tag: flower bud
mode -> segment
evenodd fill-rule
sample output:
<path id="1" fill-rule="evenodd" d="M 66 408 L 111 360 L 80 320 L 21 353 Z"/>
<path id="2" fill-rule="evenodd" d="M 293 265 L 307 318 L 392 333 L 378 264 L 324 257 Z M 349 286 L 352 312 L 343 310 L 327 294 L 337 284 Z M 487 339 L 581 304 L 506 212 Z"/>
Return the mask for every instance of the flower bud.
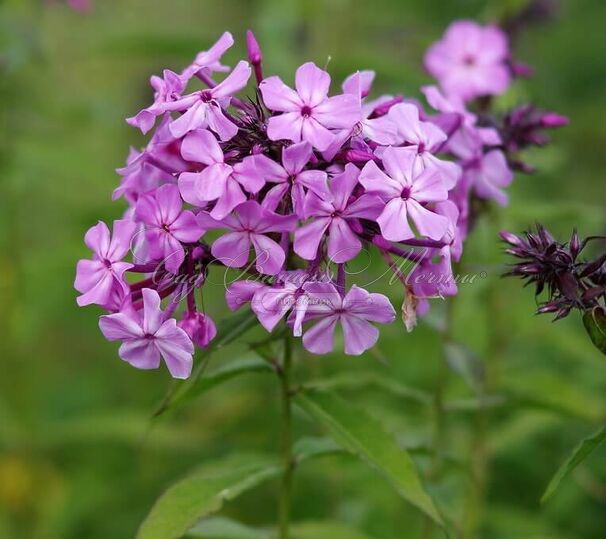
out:
<path id="1" fill-rule="evenodd" d="M 176 324 L 186 332 L 196 346 L 205 347 L 213 340 L 217 332 L 214 321 L 208 316 L 199 312 L 186 312 L 181 320 Z"/>

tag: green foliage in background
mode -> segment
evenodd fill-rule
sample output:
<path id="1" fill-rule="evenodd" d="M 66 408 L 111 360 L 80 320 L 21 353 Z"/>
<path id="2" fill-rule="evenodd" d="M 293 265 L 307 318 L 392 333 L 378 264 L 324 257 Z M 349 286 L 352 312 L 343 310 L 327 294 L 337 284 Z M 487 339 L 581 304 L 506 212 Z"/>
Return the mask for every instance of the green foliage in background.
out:
<path id="1" fill-rule="evenodd" d="M 430 81 L 420 69 L 423 52 L 453 18 L 468 17 L 488 21 L 522 2 L 490 0 L 375 0 L 371 3 L 352 0 L 96 0 L 93 14 L 85 16 L 41 0 L 0 1 L 0 470 L 0 539 L 123 539 L 145 534 L 146 525 L 174 502 L 183 521 L 168 532 L 196 539 L 270 539 L 274 528 L 278 486 L 275 458 L 279 453 L 279 391 L 271 369 L 254 355 L 267 335 L 241 318 L 199 363 L 199 379 L 173 386 L 165 371 L 137 371 L 118 359 L 116 347 L 98 333 L 96 308 L 77 309 L 72 285 L 76 260 L 87 253 L 81 237 L 95 221 L 116 219 L 123 208 L 109 199 L 130 145 L 139 146 L 143 138 L 123 121 L 151 99 L 147 78 L 167 67 L 179 69 L 227 29 L 238 41 L 227 60 L 243 55 L 244 31 L 252 26 L 263 48 L 266 70 L 290 79 L 294 67 L 309 59 L 328 66 L 335 82 L 361 67 L 377 70 L 376 92 L 414 94 L 419 85 Z M 486 214 L 468 242 L 461 272 L 485 275 L 464 286 L 451 306 L 454 324 L 444 336 L 445 305 L 435 301 L 429 317 L 410 335 L 398 321 L 384 329 L 377 348 L 357 359 L 336 352 L 320 358 L 296 352 L 293 379 L 304 386 L 293 419 L 297 439 L 296 456 L 306 461 L 296 472 L 293 500 L 293 539 L 400 539 L 445 536 L 415 505 L 447 524 L 457 537 L 495 539 L 602 539 L 606 525 L 606 452 L 595 436 L 574 447 L 606 423 L 606 361 L 586 336 L 581 319 L 575 314 L 553 326 L 547 317 L 535 317 L 532 292 L 499 277 L 505 260 L 496 237 L 499 229 L 522 230 L 538 220 L 564 238 L 575 225 L 583 235 L 605 232 L 606 104 L 606 44 L 603 38 L 606 4 L 599 0 L 563 1 L 559 19 L 522 35 L 515 56 L 536 67 L 535 79 L 517 82 L 503 106 L 528 100 L 571 117 L 571 125 L 554 134 L 555 144 L 528 157 L 540 172 L 530 177 L 517 176 L 509 207 Z M 215 321 L 227 317 L 219 283 L 204 300 Z M 401 291 L 383 278 L 370 290 L 388 294 L 397 306 Z M 564 462 L 552 485 L 560 484 L 545 503 L 539 503 L 552 477 Z M 434 402 L 435 383 L 445 385 L 444 400 Z M 168 498 L 174 493 L 184 496 L 184 508 Z"/>

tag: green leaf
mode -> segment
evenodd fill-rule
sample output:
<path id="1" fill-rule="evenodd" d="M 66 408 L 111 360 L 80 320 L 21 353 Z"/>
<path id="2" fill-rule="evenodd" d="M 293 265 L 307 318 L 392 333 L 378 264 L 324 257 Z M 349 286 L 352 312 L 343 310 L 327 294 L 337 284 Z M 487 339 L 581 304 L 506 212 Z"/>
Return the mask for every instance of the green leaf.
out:
<path id="1" fill-rule="evenodd" d="M 303 437 L 294 444 L 293 451 L 296 456 L 297 461 L 300 462 L 312 458 L 326 456 L 336 454 L 343 453 L 343 449 L 331 439 L 315 437 Z"/>
<path id="2" fill-rule="evenodd" d="M 585 328 L 593 343 L 602 353 L 606 355 L 606 314 L 601 307 L 595 307 L 595 308 L 585 313 L 583 317 L 583 321 Z"/>
<path id="3" fill-rule="evenodd" d="M 166 491 L 156 502 L 138 530 L 137 539 L 175 539 L 183 536 L 199 520 L 220 510 L 225 502 L 233 499 L 242 493 L 255 487 L 264 481 L 278 475 L 282 470 L 277 458 L 255 455 L 239 455 L 229 457 L 217 462 L 205 464 L 170 487 Z"/>
<path id="4" fill-rule="evenodd" d="M 257 323 L 256 317 L 252 311 L 248 310 L 238 313 L 222 321 L 218 327 L 217 335 L 205 350 L 201 353 L 202 357 L 198 360 L 193 372 L 189 379 L 181 382 L 175 381 L 168 391 L 162 402 L 154 413 L 154 417 L 158 417 L 174 406 L 178 402 L 185 398 L 187 394 L 196 388 L 208 364 L 209 359 L 212 353 L 233 342 L 250 329 Z"/>
<path id="5" fill-rule="evenodd" d="M 233 499 L 242 493 L 255 487 L 265 481 L 279 475 L 283 471 L 279 458 L 260 455 L 234 455 L 215 462 L 204 464 L 167 489 L 154 505 L 139 529 L 136 539 L 173 539 L 181 537 L 199 521 L 219 511 L 225 502 Z M 311 459 L 334 453 L 339 450 L 327 440 L 318 438 L 305 438 L 295 443 L 294 453 L 297 464 Z"/>
<path id="6" fill-rule="evenodd" d="M 428 393 L 418 389 L 405 385 L 394 379 L 371 372 L 357 372 L 346 372 L 330 377 L 318 380 L 313 380 L 305 384 L 308 388 L 325 390 L 330 389 L 356 390 L 362 388 L 373 386 L 386 391 L 395 396 L 429 406 L 433 401 L 432 396 Z"/>
<path id="7" fill-rule="evenodd" d="M 314 419 L 326 428 L 337 443 L 346 450 L 355 455 L 374 469 L 388 481 L 401 496 L 420 509 L 442 526 L 442 521 L 433 502 L 424 489 L 413 462 L 407 452 L 398 446 L 393 437 L 385 431 L 382 425 L 363 410 L 347 402 L 332 394 L 324 392 L 308 392 L 298 394 L 295 398 L 295 402 Z"/>
<path id="8" fill-rule="evenodd" d="M 550 482 L 541 500 L 542 503 L 548 500 L 558 488 L 562 480 L 567 476 L 580 464 L 596 449 L 606 440 L 606 425 L 597 432 L 591 436 L 583 440 L 577 445 L 568 458 L 560 467 Z"/>
<path id="9" fill-rule="evenodd" d="M 267 531 L 247 526 L 236 521 L 222 517 L 214 517 L 202 521 L 188 531 L 183 539 L 269 539 L 271 535 Z"/>
<path id="10" fill-rule="evenodd" d="M 271 373 L 273 368 L 265 361 L 258 358 L 244 358 L 226 364 L 203 377 L 186 393 L 177 401 L 173 401 L 173 406 L 181 405 L 195 398 L 214 387 L 230 380 L 242 374 L 263 373 Z"/>
<path id="11" fill-rule="evenodd" d="M 371 539 L 369 536 L 349 526 L 339 522 L 329 521 L 312 521 L 308 522 L 296 523 L 291 526 L 291 539 Z"/>
<path id="12" fill-rule="evenodd" d="M 262 529 L 250 527 L 233 520 L 221 517 L 214 517 L 202 521 L 188 532 L 184 539 L 268 539 L 276 537 L 275 533 Z M 290 535 L 291 539 L 371 539 L 369 536 L 348 525 L 334 521 L 306 521 L 292 524 Z"/>

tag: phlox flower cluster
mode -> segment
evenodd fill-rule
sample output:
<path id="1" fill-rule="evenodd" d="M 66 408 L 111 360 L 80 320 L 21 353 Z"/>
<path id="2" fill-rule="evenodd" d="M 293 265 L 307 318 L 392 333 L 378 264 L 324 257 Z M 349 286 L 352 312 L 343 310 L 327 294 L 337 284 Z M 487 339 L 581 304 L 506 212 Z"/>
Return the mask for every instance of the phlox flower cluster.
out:
<path id="1" fill-rule="evenodd" d="M 525 109 L 500 121 L 471 110 L 475 99 L 505 92 L 512 78 L 507 37 L 501 30 L 465 21 L 454 23 L 426 55 L 426 66 L 438 84 L 421 88 L 429 106 L 403 96 L 372 96 L 373 71 L 358 71 L 336 85 L 327 72 L 310 61 L 297 68 L 293 81 L 265 75 L 260 46 L 251 32 L 247 34 L 248 61 L 241 60 L 231 69 L 221 59 L 234 42 L 228 32 L 180 73 L 169 70 L 151 78 L 154 102 L 126 121 L 151 137 L 144 149 L 131 151 L 113 197 L 128 202 L 128 210 L 111 228 L 101 221 L 87 232 L 84 241 L 94 254 L 78 263 L 75 284 L 79 305 L 97 304 L 108 312 L 100 318 L 100 328 L 107 340 L 120 341 L 119 357 L 140 369 L 157 368 L 163 359 L 172 377 L 187 378 L 192 368 L 194 347 L 205 347 L 216 335 L 215 324 L 201 302 L 210 267 L 239 268 L 239 277 L 227 287 L 225 299 L 229 309 L 251 308 L 262 326 L 271 333 L 282 320 L 308 351 L 323 355 L 333 350 L 336 327 L 342 328 L 345 354 L 359 355 L 375 345 L 379 336 L 378 324 L 391 324 L 397 315 L 388 298 L 348 282 L 346 266 L 364 250 L 378 254 L 403 285 L 399 295 L 407 298 L 402 312 L 408 328 L 413 327 L 415 314 L 427 311 L 429 298 L 457 294 L 451 263 L 459 261 L 472 214 L 470 202 L 474 197 L 507 203 L 506 189 L 513 179 L 513 155 L 529 144 L 538 143 L 536 130 L 564 123 L 564 118 Z M 408 276 L 401 271 L 402 260 L 414 264 Z"/>

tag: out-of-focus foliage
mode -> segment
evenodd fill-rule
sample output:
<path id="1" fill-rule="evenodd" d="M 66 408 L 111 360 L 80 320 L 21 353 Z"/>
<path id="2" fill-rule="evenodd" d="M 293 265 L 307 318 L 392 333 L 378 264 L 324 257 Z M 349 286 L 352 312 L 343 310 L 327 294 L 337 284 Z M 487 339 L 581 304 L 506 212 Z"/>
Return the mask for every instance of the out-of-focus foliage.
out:
<path id="1" fill-rule="evenodd" d="M 0 537 L 10 539 L 122 539 L 133 536 L 157 497 L 179 477 L 202 463 L 219 459 L 240 449 L 272 455 L 278 452 L 278 387 L 272 373 L 257 369 L 236 378 L 220 372 L 254 357 L 247 343 L 260 341 L 265 334 L 255 329 L 213 354 L 206 370 L 230 381 L 209 385 L 185 406 L 152 422 L 151 417 L 170 385 L 165 371 L 137 372 L 117 358 L 115 345 L 106 342 L 97 330 L 95 309 L 76 309 L 72 287 L 75 261 L 85 253 L 82 234 L 98 218 L 115 219 L 121 209 L 109 199 L 128 145 L 140 145 L 142 138 L 122 121 L 150 100 L 147 77 L 167 66 L 179 69 L 227 28 L 240 38 L 232 59 L 242 55 L 244 29 L 252 26 L 264 49 L 266 70 L 285 76 L 308 58 L 328 66 L 336 82 L 359 67 L 377 70 L 377 92 L 403 92 L 429 81 L 420 69 L 423 50 L 453 18 L 492 19 L 517 2 L 492 0 L 374 0 L 225 0 L 221 1 L 99 0 L 90 16 L 72 12 L 61 2 L 6 0 L 0 4 L 0 404 Z M 606 420 L 606 361 L 585 336 L 581 320 L 573 315 L 557 325 L 533 316 L 534 300 L 515 282 L 503 282 L 498 229 L 523 230 L 538 219 L 562 238 L 575 226 L 589 233 L 605 233 L 603 172 L 606 168 L 606 45 L 603 38 L 606 5 L 599 0 L 562 3 L 558 20 L 524 33 L 515 48 L 517 57 L 537 67 L 535 79 L 516 83 L 507 105 L 529 100 L 571 117 L 571 125 L 555 134 L 553 146 L 529 156 L 539 173 L 515 180 L 509 207 L 485 216 L 470 239 L 461 271 L 480 275 L 454 301 L 450 371 L 440 370 L 441 348 L 437 331 L 445 316 L 440 304 L 412 335 L 397 323 L 384 330 L 378 349 L 359 358 L 298 356 L 294 375 L 309 385 L 329 387 L 365 409 L 410 452 L 446 519 L 466 538 L 600 539 L 606 526 L 606 460 L 600 447 L 566 479 L 546 505 L 538 504 L 548 482 L 573 447 Z M 379 539 L 421 537 L 425 519 L 377 474 L 346 454 L 335 453 L 301 467 L 296 477 L 293 508 L 295 537 L 364 537 Z M 271 480 L 225 504 L 218 525 L 231 518 L 253 531 L 270 529 L 275 522 L 276 482 Z M 437 379 L 447 383 L 443 424 L 437 429 L 432 395 Z M 225 314 L 212 303 L 224 293 L 219 275 L 205 306 L 217 321 Z M 321 434 L 299 410 L 294 417 L 297 436 Z M 385 277 L 373 284 L 373 291 L 399 295 Z M 438 429 L 441 442 L 438 456 L 431 448 Z"/>

